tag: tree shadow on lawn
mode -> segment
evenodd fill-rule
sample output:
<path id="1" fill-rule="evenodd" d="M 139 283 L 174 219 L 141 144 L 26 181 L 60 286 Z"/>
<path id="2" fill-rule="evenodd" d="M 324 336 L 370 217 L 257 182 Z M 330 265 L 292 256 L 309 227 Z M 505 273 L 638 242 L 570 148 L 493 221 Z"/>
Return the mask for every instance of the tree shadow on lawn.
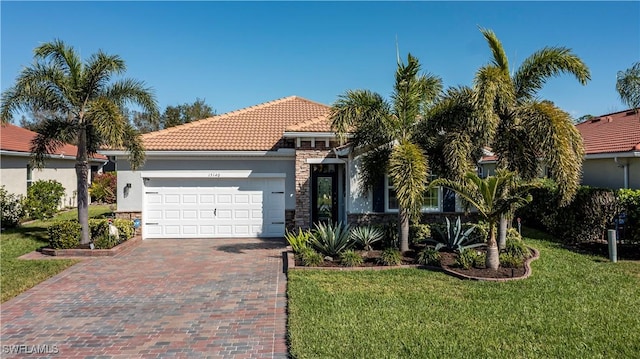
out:
<path id="1" fill-rule="evenodd" d="M 218 250 L 223 251 L 229 253 L 245 253 L 245 251 L 252 250 L 277 249 L 284 249 L 286 245 L 285 241 L 281 238 L 259 238 L 259 242 L 247 242 L 224 245 L 214 247 Z M 276 256 L 279 258 L 281 256 Z"/>
<path id="2" fill-rule="evenodd" d="M 609 255 L 608 243 L 602 242 L 584 242 L 579 244 L 564 245 L 563 247 L 569 250 L 582 254 L 595 255 L 593 256 L 603 257 L 603 259 L 608 261 Z M 623 243 L 625 244 L 617 243 L 617 259 L 621 260 L 640 261 L 640 243 L 630 244 L 632 243 Z"/>
<path id="3" fill-rule="evenodd" d="M 20 234 L 25 236 L 29 236 L 35 239 L 44 243 L 48 243 L 48 233 L 46 227 L 36 226 L 23 226 L 3 231 L 3 235 Z"/>

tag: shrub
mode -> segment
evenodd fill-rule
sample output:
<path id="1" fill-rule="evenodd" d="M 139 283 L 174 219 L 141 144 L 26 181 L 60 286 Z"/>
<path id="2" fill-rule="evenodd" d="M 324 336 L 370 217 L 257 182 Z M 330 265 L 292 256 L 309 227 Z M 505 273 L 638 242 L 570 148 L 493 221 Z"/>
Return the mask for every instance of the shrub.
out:
<path id="1" fill-rule="evenodd" d="M 429 224 L 412 224 L 409 229 L 409 234 L 410 240 L 412 244 L 417 244 L 425 242 L 429 238 L 431 237 L 431 230 Z"/>
<path id="2" fill-rule="evenodd" d="M 20 197 L 14 194 L 11 194 L 7 192 L 3 184 L 0 188 L 0 200 L 1 214 L 0 223 L 3 228 L 13 228 L 18 226 L 21 220 L 24 216 L 24 212 L 21 201 Z"/>
<path id="3" fill-rule="evenodd" d="M 477 265 L 483 261 L 479 258 L 480 254 L 475 250 L 468 248 L 466 248 L 459 252 L 455 262 L 456 266 L 465 269 L 469 269 Z"/>
<path id="4" fill-rule="evenodd" d="M 626 214 L 625 230 L 624 235 L 625 240 L 636 242 L 640 242 L 640 190 L 620 189 L 616 195 L 622 211 Z"/>
<path id="5" fill-rule="evenodd" d="M 107 233 L 93 238 L 94 247 L 97 249 L 109 249 L 114 247 L 120 243 L 120 241 L 118 237 L 112 236 Z"/>
<path id="6" fill-rule="evenodd" d="M 111 204 L 116 203 L 117 185 L 117 176 L 115 172 L 109 172 L 101 174 L 94 177 L 93 181 L 89 189 L 89 193 L 91 197 L 92 201 L 100 203 Z"/>
<path id="7" fill-rule="evenodd" d="M 475 229 L 469 236 L 469 241 L 472 243 L 484 243 L 487 241 L 489 233 L 489 223 L 482 221 L 477 222 L 479 223 L 467 223 L 463 224 L 463 228 L 474 227 Z"/>
<path id="8" fill-rule="evenodd" d="M 352 229 L 350 234 L 353 241 L 367 251 L 372 250 L 372 244 L 378 242 L 384 238 L 384 234 L 382 230 L 376 227 L 368 226 L 360 226 Z"/>
<path id="9" fill-rule="evenodd" d="M 37 219 L 45 219 L 53 217 L 57 213 L 61 200 L 64 195 L 65 191 L 64 187 L 57 181 L 53 180 L 38 180 L 31 185 L 27 190 L 27 196 L 24 202 L 24 208 L 30 218 Z"/>
<path id="10" fill-rule="evenodd" d="M 474 259 L 474 263 L 473 266 L 477 268 L 482 268 L 486 266 L 486 253 L 484 252 L 476 252 L 476 255 Z"/>
<path id="11" fill-rule="evenodd" d="M 434 227 L 434 228 L 439 235 L 427 240 L 428 243 L 432 243 L 436 245 L 435 249 L 439 250 L 444 247 L 452 250 L 461 251 L 468 248 L 473 248 L 483 246 L 485 243 L 473 243 L 473 238 L 470 236 L 475 229 L 475 226 L 470 226 L 464 231 L 462 227 L 460 217 L 458 217 L 454 226 L 452 225 L 448 218 L 445 218 L 446 224 L 443 231 L 440 226 Z"/>
<path id="12" fill-rule="evenodd" d="M 363 259 L 361 255 L 358 253 L 352 250 L 346 250 L 340 255 L 340 259 L 341 263 L 343 266 L 352 267 L 359 266 L 363 263 Z"/>
<path id="13" fill-rule="evenodd" d="M 381 264 L 385 265 L 386 266 L 393 266 L 400 265 L 402 261 L 402 255 L 401 253 L 398 249 L 394 248 L 388 248 L 383 251 L 379 260 Z"/>
<path id="14" fill-rule="evenodd" d="M 304 266 L 315 267 L 315 266 L 319 266 L 323 263 L 324 259 L 322 255 L 319 253 L 310 248 L 304 248 L 300 254 L 301 260 Z"/>
<path id="15" fill-rule="evenodd" d="M 419 264 L 425 265 L 440 266 L 441 262 L 441 256 L 438 251 L 431 247 L 428 247 L 423 250 L 419 252 L 417 260 Z"/>
<path id="16" fill-rule="evenodd" d="M 104 235 L 108 235 L 108 220 L 106 219 L 89 219 L 90 238 L 95 242 L 95 239 Z"/>
<path id="17" fill-rule="evenodd" d="M 49 242 L 49 246 L 54 249 L 65 249 L 74 248 L 78 246 L 80 242 L 80 237 L 81 225 L 76 221 L 61 221 L 53 224 L 48 227 Z"/>
<path id="18" fill-rule="evenodd" d="M 500 265 L 501 266 L 507 268 L 521 268 L 524 264 L 524 259 L 509 253 L 501 253 L 499 257 Z"/>
<path id="19" fill-rule="evenodd" d="M 303 249 L 307 248 L 307 244 L 311 236 L 311 232 L 307 231 L 308 230 L 303 231 L 300 227 L 297 234 L 293 232 L 286 231 L 285 237 L 289 245 L 291 246 L 294 253 L 300 253 Z"/>
<path id="20" fill-rule="evenodd" d="M 310 240 L 311 243 L 315 249 L 325 256 L 337 257 L 344 251 L 350 248 L 354 244 L 351 240 L 349 226 L 341 223 L 331 224 L 319 223 L 315 225 L 315 229 Z"/>
<path id="21" fill-rule="evenodd" d="M 505 253 L 506 253 L 514 257 L 519 258 L 524 260 L 530 256 L 530 252 L 523 240 L 511 238 L 507 237 L 506 242 Z"/>
<path id="22" fill-rule="evenodd" d="M 375 227 L 379 229 L 383 232 L 384 236 L 381 242 L 382 248 L 397 248 L 399 245 L 399 238 L 398 227 L 397 223 L 393 222 L 389 222 Z"/>
<path id="23" fill-rule="evenodd" d="M 119 235 L 119 242 L 123 242 L 133 237 L 135 233 L 134 225 L 132 220 L 122 219 L 113 219 L 113 225 L 118 229 Z"/>

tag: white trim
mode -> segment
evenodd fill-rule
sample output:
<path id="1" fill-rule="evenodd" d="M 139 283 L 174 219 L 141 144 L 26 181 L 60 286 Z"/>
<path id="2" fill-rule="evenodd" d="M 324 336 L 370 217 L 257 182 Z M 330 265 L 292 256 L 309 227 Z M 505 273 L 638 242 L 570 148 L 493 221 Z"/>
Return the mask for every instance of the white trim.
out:
<path id="1" fill-rule="evenodd" d="M 306 159 L 305 163 L 310 164 L 345 164 L 346 162 L 345 160 L 334 158 L 310 158 Z"/>
<path id="2" fill-rule="evenodd" d="M 276 151 L 170 151 L 172 150 L 164 151 L 146 151 L 145 153 L 147 157 L 217 157 L 295 157 L 295 149 L 291 148 L 284 148 Z M 128 152 L 121 150 L 102 150 L 98 153 L 109 156 L 113 156 L 128 155 Z"/>
<path id="3" fill-rule="evenodd" d="M 4 150 L 0 150 L 0 155 L 20 157 L 31 157 L 33 153 L 27 152 L 23 152 Z M 54 155 L 47 154 L 45 158 L 53 160 L 59 159 L 57 160 L 76 160 L 76 156 L 72 156 L 61 154 L 52 154 Z M 90 158 L 88 162 L 107 163 L 109 159 L 104 159 Z"/>
<path id="4" fill-rule="evenodd" d="M 140 172 L 140 177 L 145 178 L 209 178 L 207 179 L 230 178 L 286 178 L 286 173 L 255 173 L 250 170 L 185 170 L 181 171 L 144 171 Z"/>
<path id="5" fill-rule="evenodd" d="M 429 207 L 421 207 L 420 213 L 442 213 L 443 189 L 439 186 L 435 188 L 437 188 L 438 192 L 437 208 Z M 389 180 L 388 175 L 385 175 L 384 198 L 384 209 L 385 213 L 398 213 L 398 209 L 393 209 L 389 208 L 389 189 L 394 189 L 394 187 L 389 185 Z"/>
<path id="6" fill-rule="evenodd" d="M 617 157 L 626 158 L 640 157 L 640 151 L 630 151 L 626 152 L 604 153 L 589 154 L 585 155 L 585 159 L 613 159 Z"/>
<path id="7" fill-rule="evenodd" d="M 298 138 L 296 137 L 305 138 L 335 138 L 336 134 L 332 132 L 284 132 L 283 137 L 286 138 Z M 348 137 L 352 137 L 349 134 Z"/>

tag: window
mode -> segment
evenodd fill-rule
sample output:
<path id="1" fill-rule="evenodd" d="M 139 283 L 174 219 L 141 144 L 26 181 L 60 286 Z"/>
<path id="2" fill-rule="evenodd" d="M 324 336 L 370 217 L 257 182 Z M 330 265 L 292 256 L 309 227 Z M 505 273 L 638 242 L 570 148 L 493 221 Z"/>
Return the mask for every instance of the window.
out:
<path id="1" fill-rule="evenodd" d="M 33 180 L 32 178 L 33 174 L 33 170 L 32 166 L 28 164 L 27 167 L 27 188 L 29 188 L 32 184 Z"/>
<path id="2" fill-rule="evenodd" d="M 436 187 L 425 192 L 423 201 L 422 212 L 437 212 L 441 211 L 440 207 L 442 191 L 440 187 Z M 390 212 L 394 212 L 398 210 L 398 202 L 394 186 L 391 180 L 388 176 L 385 176 L 385 211 Z M 435 179 L 435 176 L 431 176 L 431 180 Z"/>

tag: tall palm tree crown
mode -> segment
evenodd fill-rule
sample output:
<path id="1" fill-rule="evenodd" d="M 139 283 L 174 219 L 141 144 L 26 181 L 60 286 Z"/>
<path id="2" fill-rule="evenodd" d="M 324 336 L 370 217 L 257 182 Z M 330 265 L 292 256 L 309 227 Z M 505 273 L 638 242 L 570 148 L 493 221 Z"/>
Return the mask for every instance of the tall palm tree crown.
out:
<path id="1" fill-rule="evenodd" d="M 565 73 L 573 75 L 583 86 L 590 78 L 589 69 L 580 58 L 564 47 L 546 47 L 533 53 L 511 75 L 508 60 L 501 43 L 491 30 L 481 29 L 492 53 L 492 61 L 478 70 L 474 79 L 475 99 L 477 116 L 485 125 L 490 145 L 498 157 L 498 167 L 516 171 L 521 178 L 530 179 L 536 177 L 539 172 L 541 159 L 550 170 L 550 177 L 556 181 L 561 194 L 562 204 L 566 204 L 574 195 L 580 183 L 581 169 L 584 152 L 581 136 L 573 124 L 571 116 L 550 102 L 539 99 L 537 94 L 548 79 Z"/>
<path id="2" fill-rule="evenodd" d="M 34 64 L 23 69 L 18 76 L 14 85 L 2 93 L 2 103 L 0 109 L 0 118 L 3 123 L 10 122 L 13 113 L 19 110 L 34 111 L 46 114 L 46 119 L 36 127 L 37 136 L 32 141 L 33 162 L 39 167 L 43 167 L 47 156 L 65 143 L 77 144 L 76 166 L 78 203 L 78 217 L 82 227 L 81 244 L 89 244 L 88 217 L 88 190 L 89 156 L 94 155 L 101 146 L 108 146 L 127 149 L 130 153 L 130 160 L 134 169 L 144 163 L 144 151 L 139 133 L 131 126 L 123 114 L 124 106 L 131 104 L 138 105 L 153 116 L 157 116 L 158 110 L 154 94 L 140 81 L 129 79 L 111 80 L 113 76 L 122 74 L 127 69 L 124 62 L 118 55 L 109 55 L 99 51 L 83 62 L 75 50 L 59 39 L 39 46 L 34 50 Z"/>
<path id="3" fill-rule="evenodd" d="M 619 71 L 617 74 L 616 89 L 623 103 L 627 105 L 637 112 L 640 107 L 640 62 L 636 62 L 630 68 L 623 71 Z"/>
<path id="4" fill-rule="evenodd" d="M 367 90 L 348 91 L 339 97 L 332 107 L 331 115 L 333 128 L 341 139 L 349 132 L 353 137 L 353 145 L 363 149 L 361 178 L 362 188 L 364 193 L 372 189 L 378 179 L 387 174 L 392 182 L 396 191 L 399 207 L 400 251 L 408 251 L 408 233 L 409 219 L 419 214 L 426 188 L 428 169 L 427 157 L 417 141 L 420 121 L 424 120 L 424 114 L 442 91 L 442 80 L 432 74 L 420 74 L 420 65 L 418 60 L 409 54 L 406 65 L 399 60 L 396 73 L 394 89 L 390 103 L 380 95 Z"/>

